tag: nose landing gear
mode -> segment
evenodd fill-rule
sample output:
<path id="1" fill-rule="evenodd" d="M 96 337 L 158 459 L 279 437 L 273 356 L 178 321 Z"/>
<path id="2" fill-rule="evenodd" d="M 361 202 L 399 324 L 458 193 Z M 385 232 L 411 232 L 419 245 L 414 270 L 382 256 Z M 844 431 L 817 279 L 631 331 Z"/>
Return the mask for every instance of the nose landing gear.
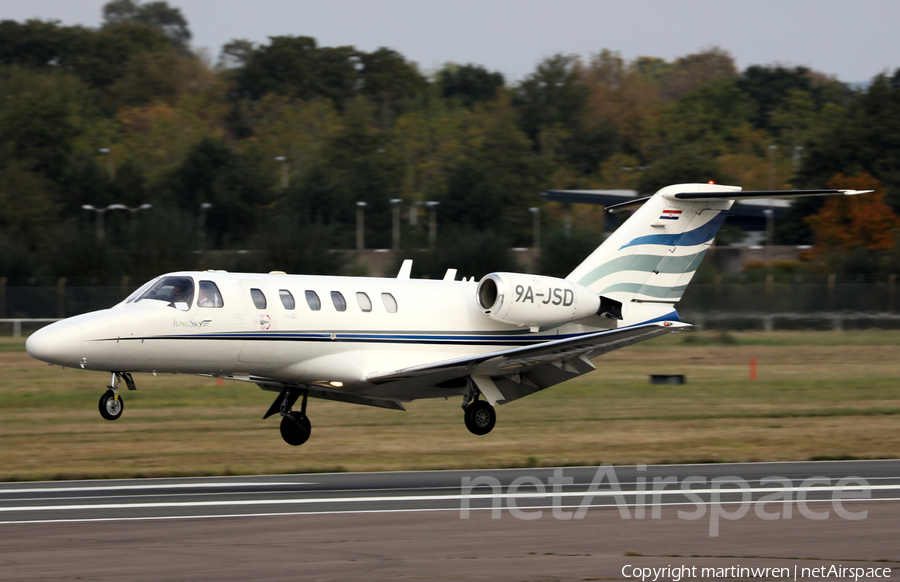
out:
<path id="1" fill-rule="evenodd" d="M 110 390 L 101 396 L 99 403 L 99 412 L 104 419 L 111 421 L 116 420 L 121 417 L 124 407 L 124 402 L 117 392 Z"/>
<path id="2" fill-rule="evenodd" d="M 107 391 L 101 397 L 99 403 L 99 412 L 104 419 L 111 421 L 116 420 L 121 417 L 124 409 L 124 402 L 122 398 L 118 393 L 118 387 L 121 380 L 124 380 L 129 390 L 137 390 L 134 381 L 130 373 L 124 372 L 112 372 L 111 381 Z"/>

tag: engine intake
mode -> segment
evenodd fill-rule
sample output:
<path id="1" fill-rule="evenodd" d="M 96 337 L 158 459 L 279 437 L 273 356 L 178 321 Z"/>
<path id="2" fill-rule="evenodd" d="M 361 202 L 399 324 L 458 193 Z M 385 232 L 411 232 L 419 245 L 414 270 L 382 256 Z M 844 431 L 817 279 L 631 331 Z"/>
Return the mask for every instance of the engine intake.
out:
<path id="1" fill-rule="evenodd" d="M 506 323 L 523 326 L 536 327 L 544 325 L 557 325 L 599 314 L 602 298 L 587 288 L 567 280 L 550 277 L 515 273 L 491 273 L 482 278 L 476 290 L 476 300 L 479 307 L 489 318 Z"/>

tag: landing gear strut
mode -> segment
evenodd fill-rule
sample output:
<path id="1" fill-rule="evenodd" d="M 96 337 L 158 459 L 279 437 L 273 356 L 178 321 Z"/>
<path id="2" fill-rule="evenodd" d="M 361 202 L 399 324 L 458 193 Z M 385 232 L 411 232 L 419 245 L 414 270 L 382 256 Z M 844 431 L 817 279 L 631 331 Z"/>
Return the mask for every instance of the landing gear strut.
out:
<path id="1" fill-rule="evenodd" d="M 496 413 L 493 407 L 487 401 L 479 399 L 480 393 L 477 388 L 473 386 L 473 382 L 469 378 L 469 384 L 463 399 L 464 419 L 467 429 L 472 433 L 479 436 L 488 434 L 494 428 L 496 421 Z"/>
<path id="2" fill-rule="evenodd" d="M 136 387 L 130 373 L 124 372 L 112 372 L 111 381 L 107 391 L 101 397 L 99 403 L 99 412 L 104 419 L 111 421 L 116 420 L 121 417 L 124 409 L 124 402 L 122 398 L 118 393 L 118 387 L 121 380 L 124 380 L 129 390 L 135 390 Z"/>
<path id="3" fill-rule="evenodd" d="M 306 414 L 308 390 L 301 390 L 297 388 L 284 388 L 263 418 L 279 413 L 282 417 L 280 428 L 281 435 L 287 444 L 294 446 L 299 446 L 303 444 L 309 439 L 311 432 L 311 424 Z M 296 401 L 302 395 L 300 411 L 294 411 L 292 407 Z"/>

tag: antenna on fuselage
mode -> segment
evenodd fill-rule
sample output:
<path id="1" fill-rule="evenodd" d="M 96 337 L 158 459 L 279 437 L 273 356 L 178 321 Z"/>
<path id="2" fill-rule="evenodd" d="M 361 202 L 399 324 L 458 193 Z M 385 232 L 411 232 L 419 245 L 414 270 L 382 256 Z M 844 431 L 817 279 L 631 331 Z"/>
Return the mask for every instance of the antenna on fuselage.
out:
<path id="1" fill-rule="evenodd" d="M 405 259 L 402 264 L 396 279 L 406 280 L 410 279 L 411 272 L 413 261 L 412 259 Z"/>

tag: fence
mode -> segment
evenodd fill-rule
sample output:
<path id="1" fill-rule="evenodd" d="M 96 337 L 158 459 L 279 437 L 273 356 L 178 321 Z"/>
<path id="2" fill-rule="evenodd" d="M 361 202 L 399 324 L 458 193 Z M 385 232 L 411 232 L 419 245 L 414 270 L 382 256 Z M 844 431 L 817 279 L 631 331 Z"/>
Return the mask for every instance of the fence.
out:
<path id="1" fill-rule="evenodd" d="M 797 275 L 751 277 L 747 275 L 696 277 L 677 306 L 682 318 L 703 328 L 712 327 L 770 330 L 779 329 L 837 329 L 900 328 L 900 301 L 895 274 L 876 277 L 845 277 L 832 274 L 819 276 Z M 143 281 L 133 282 L 126 278 L 49 279 L 33 278 L 15 280 L 0 278 L 0 334 L 23 333 L 42 322 L 107 308 L 121 301 Z"/>

